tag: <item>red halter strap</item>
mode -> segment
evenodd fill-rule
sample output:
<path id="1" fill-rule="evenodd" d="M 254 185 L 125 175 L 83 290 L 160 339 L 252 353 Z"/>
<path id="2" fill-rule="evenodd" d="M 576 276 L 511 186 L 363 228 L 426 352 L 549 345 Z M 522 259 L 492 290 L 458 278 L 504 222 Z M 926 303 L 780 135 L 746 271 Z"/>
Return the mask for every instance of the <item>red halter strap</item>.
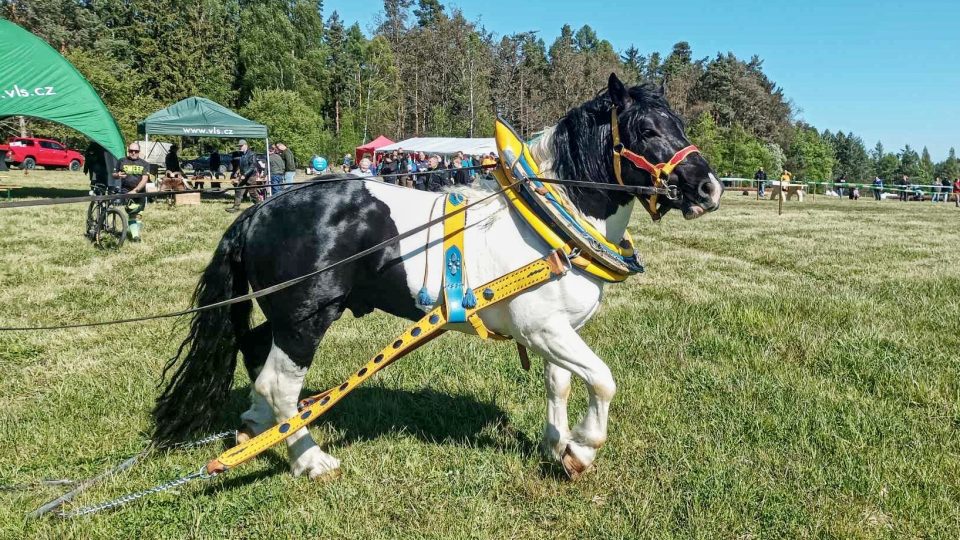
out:
<path id="1" fill-rule="evenodd" d="M 625 158 L 636 167 L 650 174 L 655 188 L 665 188 L 667 178 L 677 166 L 693 153 L 700 153 L 699 149 L 694 145 L 690 145 L 676 152 L 668 162 L 653 164 L 644 157 L 635 153 L 628 149 L 621 143 L 619 134 L 617 108 L 613 105 L 611 111 L 611 127 L 613 140 L 614 170 L 616 180 L 620 185 L 624 185 L 621 169 L 621 158 Z M 645 207 L 655 222 L 661 218 L 657 208 L 657 193 L 648 197 Z"/>

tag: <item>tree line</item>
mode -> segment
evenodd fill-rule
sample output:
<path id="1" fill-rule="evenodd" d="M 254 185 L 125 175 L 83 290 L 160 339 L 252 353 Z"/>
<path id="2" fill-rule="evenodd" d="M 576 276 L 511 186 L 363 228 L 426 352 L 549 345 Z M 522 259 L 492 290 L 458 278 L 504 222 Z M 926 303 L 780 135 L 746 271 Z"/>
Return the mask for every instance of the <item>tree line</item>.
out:
<path id="1" fill-rule="evenodd" d="M 150 113 L 192 95 L 205 96 L 269 127 L 273 139 L 286 141 L 301 160 L 315 154 L 337 157 L 381 133 L 396 140 L 414 136 L 491 137 L 495 118 L 500 114 L 528 138 L 604 88 L 610 71 L 632 84 L 646 83 L 662 87 L 671 105 L 686 123 L 688 134 L 722 176 L 751 177 L 760 166 L 775 174 L 787 167 L 798 180 L 823 180 L 845 176 L 848 181 L 869 181 L 876 174 L 887 180 L 905 174 L 915 179 L 956 178 L 960 171 L 953 148 L 946 160 L 935 164 L 926 148 L 920 153 L 908 146 L 890 153 L 879 143 L 869 151 L 855 133 L 821 131 L 797 119 L 797 108 L 764 72 L 762 58 L 741 59 L 729 52 L 697 58 L 687 42 L 678 42 L 667 54 L 630 47 L 620 52 L 588 26 L 565 26 L 549 45 L 533 30 L 500 36 L 437 0 L 385 0 L 369 37 L 356 22 L 347 23 L 336 12 L 325 14 L 322 0 L 0 0 L 0 15 L 32 31 L 64 54 L 97 89 L 128 139 L 136 138 L 136 123 Z M 62 127 L 31 120 L 30 130 L 83 144 L 79 136 Z"/>

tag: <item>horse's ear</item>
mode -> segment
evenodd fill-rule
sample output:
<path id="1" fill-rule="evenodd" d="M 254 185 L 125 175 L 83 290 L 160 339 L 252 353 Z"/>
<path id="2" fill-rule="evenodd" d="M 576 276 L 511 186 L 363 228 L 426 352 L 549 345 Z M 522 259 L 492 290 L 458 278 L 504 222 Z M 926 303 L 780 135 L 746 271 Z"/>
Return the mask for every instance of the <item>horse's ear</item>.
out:
<path id="1" fill-rule="evenodd" d="M 628 91 L 622 82 L 618 78 L 615 73 L 611 73 L 608 82 L 608 93 L 614 105 L 621 111 L 627 108 L 630 100 Z"/>

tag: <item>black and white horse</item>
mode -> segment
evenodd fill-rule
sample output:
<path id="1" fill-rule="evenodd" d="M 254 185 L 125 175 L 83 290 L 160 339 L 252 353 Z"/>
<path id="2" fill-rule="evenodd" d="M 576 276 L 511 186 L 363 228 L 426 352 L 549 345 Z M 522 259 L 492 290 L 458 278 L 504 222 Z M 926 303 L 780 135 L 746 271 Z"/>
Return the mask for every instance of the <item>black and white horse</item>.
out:
<path id="1" fill-rule="evenodd" d="M 417 303 L 428 260 L 426 284 L 432 298 L 439 298 L 441 280 L 442 225 L 423 232 L 379 252 L 258 300 L 267 321 L 250 329 L 251 301 L 195 315 L 188 336 L 167 368 L 174 374 L 155 406 L 155 441 L 174 441 L 212 421 L 230 389 L 239 350 L 253 383 L 251 407 L 240 416 L 247 430 L 255 434 L 294 414 L 304 378 L 325 331 L 348 308 L 358 317 L 377 309 L 412 320 L 420 319 L 427 309 Z M 197 287 L 194 300 L 198 306 L 210 304 L 297 277 L 347 257 L 439 216 L 443 206 L 438 194 L 408 189 L 370 179 L 344 177 L 343 181 L 300 186 L 245 211 L 225 233 Z M 606 439 L 609 405 L 616 388 L 609 368 L 576 333 L 599 309 L 604 283 L 575 269 L 564 276 L 531 289 L 481 312 L 482 321 L 491 331 L 508 336 L 543 356 L 548 415 L 542 444 L 547 455 L 575 474 L 588 469 Z M 669 108 L 661 92 L 645 87 L 627 88 L 612 74 L 607 91 L 572 111 L 541 136 L 531 149 L 543 176 L 613 183 L 611 107 L 616 104 L 623 145 L 654 163 L 665 162 L 688 144 L 681 121 Z M 468 210 L 465 240 L 467 274 L 474 286 L 492 280 L 549 253 L 549 247 L 498 198 Z M 660 213 L 674 207 L 691 219 L 718 208 L 722 189 L 703 156 L 694 153 L 673 171 L 668 182 L 679 187 L 680 199 L 660 201 Z M 568 188 L 567 193 L 576 208 L 615 244 L 623 236 L 634 206 L 634 196 L 621 192 Z M 292 472 L 314 478 L 338 469 L 339 461 L 321 450 L 305 428 L 288 439 Z M 566 413 L 572 373 L 587 384 L 589 405 L 583 419 L 571 430 Z M 650 173 L 624 165 L 623 180 L 626 185 L 652 185 Z"/>

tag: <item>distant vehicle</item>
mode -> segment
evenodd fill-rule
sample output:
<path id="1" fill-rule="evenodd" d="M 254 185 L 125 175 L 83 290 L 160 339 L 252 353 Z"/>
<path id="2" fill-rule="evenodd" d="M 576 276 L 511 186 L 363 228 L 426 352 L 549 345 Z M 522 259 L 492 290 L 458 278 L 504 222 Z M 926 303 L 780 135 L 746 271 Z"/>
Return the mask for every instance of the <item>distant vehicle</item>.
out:
<path id="1" fill-rule="evenodd" d="M 185 171 L 205 171 L 209 170 L 209 155 L 205 155 L 194 159 L 182 161 L 181 165 Z M 230 169 L 231 155 L 226 153 L 220 153 L 221 165 L 227 173 Z"/>
<path id="2" fill-rule="evenodd" d="M 25 169 L 33 169 L 38 166 L 42 166 L 48 169 L 63 168 L 78 172 L 83 166 L 84 158 L 80 152 L 68 148 L 60 142 L 51 139 L 14 137 L 8 140 L 6 144 L 0 146 L 0 152 L 4 152 L 4 158 L 7 163 Z"/>

